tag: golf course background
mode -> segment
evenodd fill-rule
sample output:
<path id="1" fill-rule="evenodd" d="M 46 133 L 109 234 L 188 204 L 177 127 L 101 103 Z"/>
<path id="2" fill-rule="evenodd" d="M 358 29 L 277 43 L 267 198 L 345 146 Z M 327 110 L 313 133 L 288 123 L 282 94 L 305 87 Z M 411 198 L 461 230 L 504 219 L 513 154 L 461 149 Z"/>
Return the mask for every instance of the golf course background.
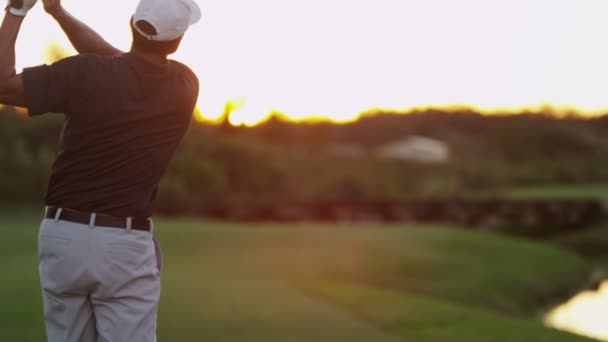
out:
<path id="1" fill-rule="evenodd" d="M 157 234 L 164 251 L 163 290 L 159 322 L 159 340 L 164 341 L 582 341 L 586 339 L 543 327 L 542 317 L 546 310 L 571 295 L 582 286 L 594 268 L 592 263 L 560 247 L 558 242 L 529 242 L 486 233 L 461 230 L 456 227 L 368 225 L 324 225 L 316 224 L 284 225 L 270 224 L 248 225 L 185 219 L 157 220 Z M 0 341 L 42 341 L 44 337 L 40 291 L 38 282 L 36 246 L 38 218 L 32 210 L 3 210 L 0 219 L 0 267 L 4 272 L 0 288 Z"/>
<path id="2" fill-rule="evenodd" d="M 551 225 L 536 228 L 547 233 L 531 241 L 528 226 L 489 230 L 491 225 L 468 226 L 359 223 L 240 223 L 209 221 L 203 208 L 219 204 L 239 206 L 293 203 L 403 203 L 410 200 L 444 198 L 488 198 L 502 200 L 554 199 L 592 199 L 608 205 L 608 114 L 577 113 L 574 109 L 545 107 L 482 112 L 464 107 L 399 110 L 371 109 L 347 125 L 313 120 L 295 123 L 287 119 L 292 113 L 272 112 L 267 120 L 255 126 L 238 125 L 238 98 L 225 103 L 224 112 L 215 124 L 194 121 L 158 191 L 156 233 L 164 251 L 163 288 L 158 331 L 160 341 L 200 341 L 431 342 L 592 341 L 544 326 L 544 314 L 582 289 L 595 285 L 608 271 L 608 224 L 562 231 Z M 23 111 L 0 106 L 0 333 L 0 342 L 44 341 L 41 297 L 37 268 L 37 232 L 47 183 L 65 117 L 52 114 L 29 120 Z M 435 80 L 410 78 L 391 84 L 374 77 L 374 82 L 352 82 L 352 73 L 343 79 L 348 83 L 371 87 L 381 95 L 410 82 L 412 89 L 428 89 L 435 97 L 443 86 L 450 85 L 449 94 L 474 84 L 494 96 L 501 93 L 492 83 L 510 84 L 487 73 L 479 83 L 469 76 L 451 78 L 432 69 Z M 555 30 L 558 52 L 546 47 L 547 35 L 522 30 L 536 42 L 521 53 L 521 60 L 538 62 L 534 74 L 561 56 L 601 56 L 584 50 L 578 43 L 598 41 L 582 35 L 561 34 Z M 438 163 L 383 158 L 378 151 L 416 136 L 445 146 L 450 157 Z M 331 107 L 348 106 L 371 94 L 340 99 L 347 87 L 340 84 L 330 96 Z M 578 86 L 564 93 L 565 98 L 577 93 L 603 97 L 602 92 L 580 88 L 581 83 L 560 79 L 550 86 Z M 444 55 L 428 49 L 393 60 L 403 67 L 403 61 L 418 56 L 427 64 Z M 236 40 L 218 40 L 240 51 L 230 56 L 245 59 L 241 65 L 250 65 L 252 54 L 242 53 L 242 31 Z M 554 23 L 539 24 L 534 15 L 529 24 L 545 29 L 570 27 L 553 14 Z M 230 72 L 222 75 L 233 86 L 239 83 L 233 58 L 219 58 L 230 65 Z M 477 52 L 468 61 L 496 62 L 507 56 L 512 63 L 512 52 L 492 58 Z M 47 52 L 49 62 L 66 57 L 66 51 L 53 43 Z M 533 74 L 524 72 L 518 90 L 534 84 Z M 294 89 L 295 76 L 278 85 L 279 89 Z M 206 102 L 220 99 L 207 89 L 200 99 Z M 388 50 L 371 50 L 372 55 L 386 59 Z M 563 43 L 565 36 L 576 37 L 577 47 Z M 286 58 L 282 52 L 264 60 L 273 62 Z M 203 49 L 207 57 L 212 50 L 226 56 L 225 49 Z M 589 62 L 591 79 L 601 74 Z M 533 51 L 538 48 L 554 55 L 546 58 Z M 585 24 L 603 21 L 585 16 Z M 202 119 L 208 115 L 198 109 L 195 118 Z M 304 91 L 308 105 L 316 100 Z M 280 79 L 263 76 L 268 84 Z M 356 23 L 368 31 L 373 25 Z M 205 76 L 207 84 L 221 85 Z M 250 115 L 263 115 L 245 107 Z M 471 68 L 454 68 L 470 74 Z M 356 56 L 367 56 L 357 47 Z M 489 39 L 480 45 L 487 51 Z M 327 15 L 333 28 L 336 19 Z M 488 19 L 471 10 L 476 18 Z M 251 82 L 257 90 L 263 83 Z"/>
<path id="3" fill-rule="evenodd" d="M 608 202 L 607 118 L 558 117 L 548 112 L 485 116 L 469 110 L 421 110 L 404 114 L 378 111 L 350 124 L 284 122 L 279 114 L 255 127 L 231 126 L 228 105 L 225 120 L 216 126 L 194 122 L 159 188 L 156 223 L 165 258 L 158 334 L 161 341 L 422 341 L 552 341 L 584 341 L 588 339 L 545 327 L 542 320 L 547 312 L 590 284 L 608 265 L 608 226 L 600 225 L 563 232 L 546 226 L 546 234 L 534 241 L 520 237 L 447 224 L 305 223 L 284 224 L 211 221 L 201 215 L 203 207 L 220 202 L 244 206 L 265 203 L 397 202 L 420 198 L 586 199 Z M 0 270 L 0 341 L 44 341 L 41 297 L 37 269 L 37 235 L 46 187 L 64 117 L 54 114 L 28 121 L 21 112 L 0 107 Z M 422 136 L 444 142 L 450 148 L 450 159 L 434 164 L 380 158 L 374 151 L 384 145 L 411 136 Z M 336 147 L 357 146 L 357 156 L 335 155 Z"/>
<path id="4" fill-rule="evenodd" d="M 260 203 L 355 201 L 399 201 L 422 197 L 447 196 L 465 196 L 478 193 L 500 195 L 513 189 L 526 189 L 532 187 L 575 187 L 608 183 L 608 143 L 603 137 L 608 136 L 608 121 L 605 117 L 589 118 L 576 116 L 558 117 L 548 109 L 543 112 L 516 112 L 493 116 L 483 115 L 472 110 L 447 110 L 433 109 L 413 111 L 406 115 L 393 111 L 369 111 L 357 122 L 341 125 L 326 122 L 296 123 L 285 121 L 277 114 L 264 123 L 255 127 L 231 126 L 228 121 L 231 109 L 227 104 L 225 121 L 217 126 L 194 122 L 170 166 L 159 191 L 157 207 L 159 211 L 196 213 L 201 207 L 218 203 Z M 64 117 L 52 114 L 29 120 L 9 107 L 0 108 L 0 203 L 14 206 L 22 203 L 40 205 L 54 159 Z M 449 158 L 442 163 L 422 163 L 414 161 L 382 158 L 376 152 L 384 146 L 400 142 L 413 136 L 420 136 L 442 142 L 449 148 Z M 344 150 L 352 152 L 344 156 Z"/>

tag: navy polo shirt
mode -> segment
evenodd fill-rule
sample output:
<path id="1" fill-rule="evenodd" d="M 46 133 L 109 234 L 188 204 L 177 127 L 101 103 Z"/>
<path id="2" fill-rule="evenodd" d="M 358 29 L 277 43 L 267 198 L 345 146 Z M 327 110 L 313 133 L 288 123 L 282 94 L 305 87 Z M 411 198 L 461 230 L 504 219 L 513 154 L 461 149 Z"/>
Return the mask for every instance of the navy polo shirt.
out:
<path id="1" fill-rule="evenodd" d="M 199 88 L 198 79 L 191 70 L 181 63 L 169 61 L 165 64 L 152 63 L 132 53 L 127 53 L 116 57 L 107 57 L 85 54 L 63 59 L 57 63 L 24 69 L 23 77 L 26 106 L 31 116 L 52 112 L 65 114 L 66 120 L 60 140 L 58 154 L 52 170 L 45 201 L 47 205 L 122 217 L 151 217 L 158 186 L 179 144 L 189 127 L 197 100 Z"/>

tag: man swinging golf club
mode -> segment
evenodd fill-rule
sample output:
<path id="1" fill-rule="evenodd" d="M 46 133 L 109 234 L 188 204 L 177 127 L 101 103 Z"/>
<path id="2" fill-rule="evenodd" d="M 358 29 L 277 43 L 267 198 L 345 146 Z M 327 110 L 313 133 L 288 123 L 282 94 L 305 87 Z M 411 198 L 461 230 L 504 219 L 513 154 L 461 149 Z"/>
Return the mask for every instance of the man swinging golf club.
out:
<path id="1" fill-rule="evenodd" d="M 152 212 L 158 185 L 178 145 L 188 128 L 198 95 L 198 79 L 186 66 L 166 58 L 177 49 L 188 27 L 200 19 L 200 8 L 191 0 L 141 0 L 131 21 L 133 40 L 131 51 L 124 53 L 110 45 L 91 29 L 70 15 L 57 0 L 43 0 L 45 10 L 55 18 L 80 54 L 60 61 L 52 65 L 26 68 L 21 75 L 15 72 L 15 44 L 23 19 L 38 0 L 9 0 L 0 30 L 0 103 L 28 108 L 30 117 L 50 112 L 65 114 L 66 120 L 45 199 L 46 208 L 40 229 L 38 245 L 40 276 L 48 341 L 57 342 L 83 341 L 148 342 L 156 340 L 157 309 L 160 296 L 161 252 L 153 236 Z"/>

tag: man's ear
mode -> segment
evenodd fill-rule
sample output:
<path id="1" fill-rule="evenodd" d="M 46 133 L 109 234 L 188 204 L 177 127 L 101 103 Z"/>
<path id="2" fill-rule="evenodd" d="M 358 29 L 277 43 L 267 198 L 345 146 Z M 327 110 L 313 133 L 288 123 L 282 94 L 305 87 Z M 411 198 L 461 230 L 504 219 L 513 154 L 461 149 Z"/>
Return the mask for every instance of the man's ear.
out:
<path id="1" fill-rule="evenodd" d="M 154 36 L 158 34 L 156 29 L 147 21 L 143 20 L 140 20 L 134 24 L 141 30 L 141 31 L 150 36 Z"/>
<path id="2" fill-rule="evenodd" d="M 23 7 L 23 0 L 9 0 L 8 3 L 8 7 L 11 7 L 17 9 L 22 9 Z"/>

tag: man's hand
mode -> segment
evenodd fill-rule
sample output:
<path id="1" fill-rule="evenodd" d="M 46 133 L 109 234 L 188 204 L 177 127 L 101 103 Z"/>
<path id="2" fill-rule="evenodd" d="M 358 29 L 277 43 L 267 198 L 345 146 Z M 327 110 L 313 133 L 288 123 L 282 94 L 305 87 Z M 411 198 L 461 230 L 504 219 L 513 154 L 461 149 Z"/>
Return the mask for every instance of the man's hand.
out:
<path id="1" fill-rule="evenodd" d="M 59 13 L 62 9 L 61 0 L 42 0 L 43 2 L 44 8 L 46 12 L 52 16 L 54 16 Z"/>
<path id="2" fill-rule="evenodd" d="M 11 14 L 16 16 L 25 17 L 29 10 L 34 7 L 38 0 L 9 0 L 8 3 L 8 9 Z"/>

